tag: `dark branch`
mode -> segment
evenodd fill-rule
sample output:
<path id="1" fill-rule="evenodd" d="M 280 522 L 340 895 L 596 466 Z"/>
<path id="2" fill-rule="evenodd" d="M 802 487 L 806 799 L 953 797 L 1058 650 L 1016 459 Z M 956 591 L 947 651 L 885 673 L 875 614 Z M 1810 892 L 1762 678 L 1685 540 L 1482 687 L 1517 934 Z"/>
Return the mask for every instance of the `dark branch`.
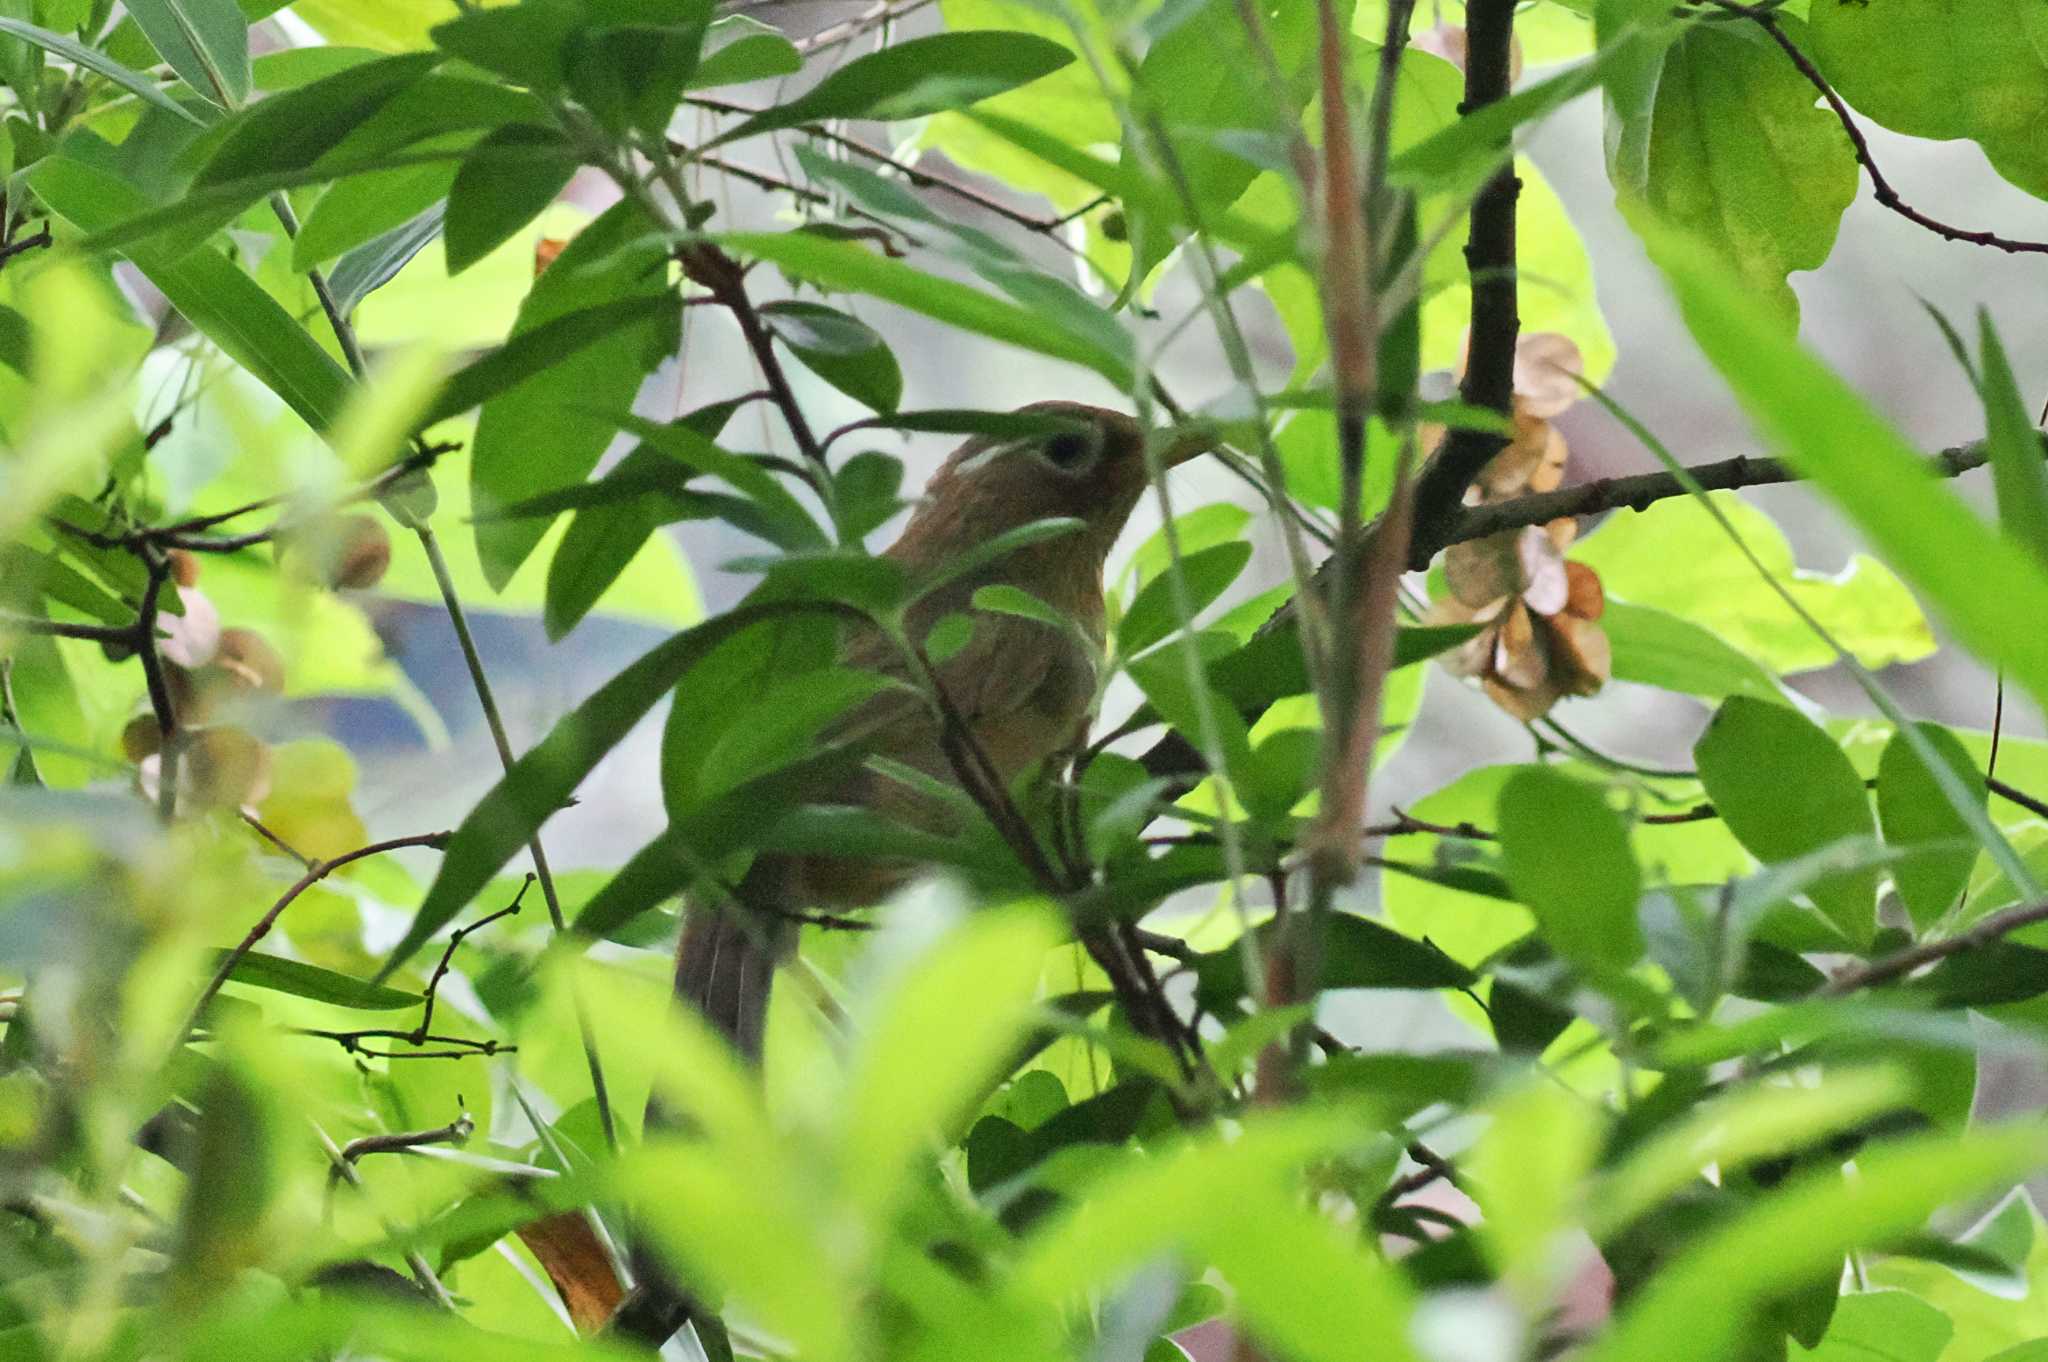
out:
<path id="1" fill-rule="evenodd" d="M 1837 997 L 1898 979 L 1930 963 L 1988 945 L 2013 932 L 2048 919 L 2048 902 L 2016 906 L 1987 916 L 1953 936 L 1925 942 L 1836 975 L 1818 991 L 1816 996 Z"/>
<path id="2" fill-rule="evenodd" d="M 454 834 L 445 831 L 392 838 L 356 849 L 329 860 L 317 861 L 277 899 L 239 943 L 226 954 L 193 1006 L 181 1034 L 181 1043 L 192 1034 L 209 1003 L 231 976 L 236 966 L 267 936 L 283 913 L 302 893 L 336 871 L 356 861 L 395 850 L 412 847 L 443 848 Z"/>
<path id="3" fill-rule="evenodd" d="M 1517 204 L 1520 187 L 1509 145 L 1502 141 L 1503 166 L 1474 199 L 1465 256 L 1471 287 L 1470 330 L 1467 361 L 1459 395 L 1466 404 L 1512 416 L 1514 359 L 1519 330 L 1516 236 Z M 1437 540 L 1461 510 L 1466 489 L 1507 442 L 1503 436 L 1469 429 L 1453 429 L 1422 473 L 1417 483 L 1414 544 L 1417 551 Z M 1467 49 L 1465 98 L 1459 112 L 1468 115 L 1509 95 L 1514 0 L 1473 0 L 1467 11 Z"/>
<path id="4" fill-rule="evenodd" d="M 1435 549 L 1565 517 L 1587 516 L 1620 509 L 1642 511 L 1656 502 L 1688 494 L 1687 484 L 1671 472 L 1616 477 L 1463 510 L 1449 526 L 1449 537 Z M 1688 469 L 1688 477 L 1706 490 L 1727 490 L 1800 481 L 1804 475 L 1777 458 L 1740 457 Z M 1983 466 L 1988 461 L 1988 446 L 1981 441 L 1945 448 L 1927 462 L 1930 474 L 1949 479 Z"/>

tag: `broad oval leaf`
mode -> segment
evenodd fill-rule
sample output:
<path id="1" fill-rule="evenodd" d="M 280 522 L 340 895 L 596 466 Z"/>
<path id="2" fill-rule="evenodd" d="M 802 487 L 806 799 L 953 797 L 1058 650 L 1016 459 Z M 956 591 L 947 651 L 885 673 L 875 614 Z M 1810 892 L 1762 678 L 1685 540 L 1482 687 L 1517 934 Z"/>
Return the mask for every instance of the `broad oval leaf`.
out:
<path id="1" fill-rule="evenodd" d="M 1518 772 L 1504 785 L 1498 801 L 1499 834 L 1505 871 L 1518 898 L 1536 915 L 1542 935 L 1559 954 L 1579 964 L 1602 969 L 1626 969 L 1642 955 L 1645 943 L 1636 913 L 1642 877 L 1622 822 L 1595 787 L 1539 766 Z"/>
<path id="2" fill-rule="evenodd" d="M 1768 863 L 1788 861 L 1841 839 L 1874 835 L 1875 825 L 1863 782 L 1847 756 L 1828 734 L 1789 706 L 1739 696 L 1724 702 L 1693 750 L 1703 784 L 1721 819 L 1751 853 Z M 1875 931 L 1875 871 L 1858 870 L 1825 877 L 1808 888 L 1809 896 L 1852 942 L 1865 947 Z"/>

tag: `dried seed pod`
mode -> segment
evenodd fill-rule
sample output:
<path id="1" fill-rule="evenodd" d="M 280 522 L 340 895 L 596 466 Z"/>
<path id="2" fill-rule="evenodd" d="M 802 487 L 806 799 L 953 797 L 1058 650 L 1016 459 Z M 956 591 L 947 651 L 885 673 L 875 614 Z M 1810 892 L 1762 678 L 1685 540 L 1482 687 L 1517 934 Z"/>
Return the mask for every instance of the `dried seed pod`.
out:
<path id="1" fill-rule="evenodd" d="M 391 545 L 388 533 L 377 519 L 365 513 L 333 517 L 295 533 L 283 548 L 283 563 L 294 576 L 338 590 L 371 588 L 381 580 L 390 563 Z"/>
<path id="2" fill-rule="evenodd" d="M 200 572 L 200 561 L 198 556 L 189 551 L 181 549 L 171 549 L 166 556 L 172 579 L 181 588 L 195 586 Z"/>
<path id="3" fill-rule="evenodd" d="M 281 693 L 284 687 L 285 671 L 283 659 L 265 637 L 255 630 L 241 627 L 231 627 L 222 631 L 214 668 L 224 673 L 240 690 L 276 694 Z"/>
<path id="4" fill-rule="evenodd" d="M 268 746 L 247 731 L 230 727 L 218 727 L 188 733 L 184 757 L 185 786 L 188 797 L 211 807 L 233 808 L 258 802 L 267 794 L 270 781 L 270 755 Z"/>
<path id="5" fill-rule="evenodd" d="M 146 713 L 135 717 L 123 728 L 120 739 L 122 751 L 130 762 L 139 764 L 146 758 L 158 752 L 161 748 L 162 730 L 154 714 Z"/>

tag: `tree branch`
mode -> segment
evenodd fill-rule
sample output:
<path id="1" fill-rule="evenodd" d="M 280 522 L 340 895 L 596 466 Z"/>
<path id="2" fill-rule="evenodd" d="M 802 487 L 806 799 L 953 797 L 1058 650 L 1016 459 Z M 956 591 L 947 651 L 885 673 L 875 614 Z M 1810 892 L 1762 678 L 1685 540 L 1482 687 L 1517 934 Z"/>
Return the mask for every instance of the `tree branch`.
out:
<path id="1" fill-rule="evenodd" d="M 1442 547 L 1561 518 L 1592 515 L 1619 509 L 1640 511 L 1661 500 L 1689 494 L 1687 486 L 1674 473 L 1664 472 L 1609 478 L 1548 492 L 1464 509 L 1448 526 L 1448 538 L 1429 549 L 1431 556 Z M 1706 490 L 1728 490 L 1801 481 L 1804 474 L 1776 458 L 1740 456 L 1732 459 L 1690 468 L 1689 476 Z M 1983 466 L 1989 458 L 1988 446 L 1982 441 L 1948 447 L 1927 461 L 1931 475 L 1950 479 Z M 2044 436 L 2044 456 L 2048 456 L 2048 436 Z"/>
<path id="2" fill-rule="evenodd" d="M 2048 920 L 2048 902 L 2015 906 L 1985 917 L 1955 935 L 1921 943 L 1834 976 L 1814 994 L 1818 997 L 1838 997 L 1903 977 L 1925 965 L 1981 947 L 2028 926 Z"/>
<path id="3" fill-rule="evenodd" d="M 195 1002 L 179 1035 L 178 1045 L 182 1045 L 196 1030 L 207 1006 L 232 975 L 235 969 L 272 930 L 284 911 L 307 890 L 336 871 L 356 861 L 391 851 L 412 847 L 443 848 L 453 833 L 444 831 L 389 839 L 358 848 L 330 860 L 316 861 L 272 905 L 237 945 L 226 953 L 216 971 Z"/>
<path id="4" fill-rule="evenodd" d="M 1459 395 L 1464 403 L 1512 416 L 1514 359 L 1519 330 L 1516 231 L 1519 182 L 1509 144 L 1502 140 L 1503 166 L 1479 193 L 1473 205 L 1465 254 L 1471 289 L 1468 355 Z M 1467 488 L 1507 442 L 1503 436 L 1467 429 L 1453 429 L 1419 478 L 1416 491 L 1416 546 L 1432 543 L 1459 514 Z M 1465 97 L 1459 113 L 1468 115 L 1505 98 L 1509 94 L 1514 0 L 1474 0 L 1468 5 Z"/>

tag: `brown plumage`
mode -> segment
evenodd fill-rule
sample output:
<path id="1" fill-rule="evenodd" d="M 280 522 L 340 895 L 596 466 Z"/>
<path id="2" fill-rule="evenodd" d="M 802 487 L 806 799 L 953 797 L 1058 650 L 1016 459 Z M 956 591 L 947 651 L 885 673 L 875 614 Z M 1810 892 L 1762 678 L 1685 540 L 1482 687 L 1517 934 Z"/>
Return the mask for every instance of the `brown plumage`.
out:
<path id="1" fill-rule="evenodd" d="M 935 474 L 898 540 L 885 552 L 915 578 L 1018 526 L 1052 517 L 1079 518 L 1087 528 L 1013 552 L 929 594 L 912 607 L 907 632 L 918 642 L 947 614 L 968 611 L 975 590 L 997 582 L 1022 588 L 1074 621 L 1080 636 L 1017 616 L 976 613 L 972 642 L 936 666 L 938 681 L 1005 785 L 1082 737 L 1095 690 L 1104 633 L 1103 571 L 1106 557 L 1147 485 L 1143 430 L 1129 416 L 1072 402 L 1043 402 L 1024 411 L 1073 419 L 1073 428 L 1026 438 L 975 437 L 958 448 Z M 771 974 L 795 941 L 792 922 L 767 911 L 870 906 L 914 874 L 914 865 L 767 855 L 758 858 L 739 888 L 745 908 L 693 904 L 678 949 L 676 988 L 747 1056 L 759 1059 Z M 928 706 L 893 689 L 853 711 L 840 727 L 869 734 L 874 751 L 949 783 L 958 784 Z M 930 831 L 948 832 L 949 810 L 901 784 L 865 769 L 841 787 L 817 791 L 813 802 L 860 805 Z M 870 628 L 849 633 L 841 652 L 847 664 L 908 680 L 899 651 Z M 1169 463 L 1196 451 L 1184 442 L 1168 452 Z"/>

